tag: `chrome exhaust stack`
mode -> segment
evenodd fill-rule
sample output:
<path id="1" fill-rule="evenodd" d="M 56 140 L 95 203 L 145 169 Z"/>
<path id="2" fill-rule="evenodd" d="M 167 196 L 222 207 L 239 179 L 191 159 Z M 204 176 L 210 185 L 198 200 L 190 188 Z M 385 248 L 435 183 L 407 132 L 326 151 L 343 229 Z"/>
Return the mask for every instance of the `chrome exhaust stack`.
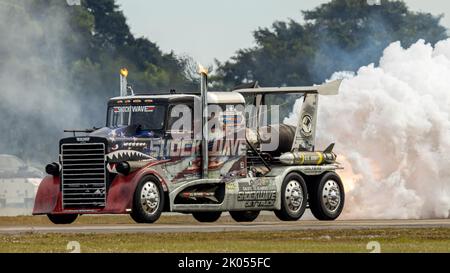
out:
<path id="1" fill-rule="evenodd" d="M 128 84 L 127 82 L 128 70 L 126 68 L 122 68 L 120 71 L 120 96 L 126 96 L 127 94 L 127 88 Z"/>
<path id="2" fill-rule="evenodd" d="M 208 178 L 208 166 L 209 162 L 208 155 L 208 111 L 207 88 L 207 83 L 208 71 L 203 66 L 199 64 L 199 73 L 201 77 L 200 84 L 201 97 L 202 121 L 202 160 L 202 178 Z"/>

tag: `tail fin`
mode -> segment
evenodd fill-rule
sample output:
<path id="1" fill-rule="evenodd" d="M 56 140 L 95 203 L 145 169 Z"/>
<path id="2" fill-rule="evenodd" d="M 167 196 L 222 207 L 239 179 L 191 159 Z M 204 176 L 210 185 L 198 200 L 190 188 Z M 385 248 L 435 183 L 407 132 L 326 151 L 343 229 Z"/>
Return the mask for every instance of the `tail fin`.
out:
<path id="1" fill-rule="evenodd" d="M 335 143 L 331 143 L 323 152 L 324 153 L 331 153 L 334 147 Z"/>
<path id="2" fill-rule="evenodd" d="M 317 115 L 318 101 L 318 94 L 310 93 L 305 93 L 304 101 L 301 107 L 298 111 L 298 121 L 294 138 L 292 145 L 291 151 L 313 151 L 315 144 L 315 136 Z"/>

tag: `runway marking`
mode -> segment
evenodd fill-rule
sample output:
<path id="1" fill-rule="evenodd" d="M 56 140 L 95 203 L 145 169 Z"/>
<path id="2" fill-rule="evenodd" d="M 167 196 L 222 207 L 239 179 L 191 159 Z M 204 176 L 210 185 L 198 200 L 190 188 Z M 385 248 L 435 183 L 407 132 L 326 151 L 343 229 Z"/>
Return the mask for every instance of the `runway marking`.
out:
<path id="1" fill-rule="evenodd" d="M 259 222 L 238 224 L 240 223 L 212 224 L 127 224 L 117 225 L 74 225 L 34 226 L 16 226 L 0 227 L 0 234 L 42 233 L 173 233 L 196 232 L 215 232 L 238 231 L 282 231 L 303 230 L 314 229 L 312 230 L 341 229 L 366 229 L 389 228 L 435 228 L 439 227 L 450 228 L 450 219 L 435 219 L 433 220 L 350 220 L 328 221 L 314 221 L 306 220 L 294 222 Z"/>

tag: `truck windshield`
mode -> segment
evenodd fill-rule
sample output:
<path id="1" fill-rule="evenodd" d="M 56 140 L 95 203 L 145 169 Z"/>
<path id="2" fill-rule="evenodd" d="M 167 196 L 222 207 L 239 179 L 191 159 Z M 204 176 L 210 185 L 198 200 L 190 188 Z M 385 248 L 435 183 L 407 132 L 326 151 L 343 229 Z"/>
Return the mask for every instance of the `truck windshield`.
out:
<path id="1" fill-rule="evenodd" d="M 164 125 L 166 109 L 165 105 L 156 105 L 138 105 L 116 106 L 109 106 L 108 108 L 107 127 L 113 128 L 122 126 L 135 125 L 140 125 L 142 130 L 158 130 L 163 129 Z"/>

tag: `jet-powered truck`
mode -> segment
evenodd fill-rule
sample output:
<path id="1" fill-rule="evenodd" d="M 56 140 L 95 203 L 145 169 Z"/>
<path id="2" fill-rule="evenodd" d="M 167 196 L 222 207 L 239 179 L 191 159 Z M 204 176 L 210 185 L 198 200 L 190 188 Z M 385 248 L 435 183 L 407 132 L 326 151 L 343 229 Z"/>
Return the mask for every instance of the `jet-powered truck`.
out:
<path id="1" fill-rule="evenodd" d="M 174 212 L 191 213 L 199 222 L 215 222 L 225 210 L 238 222 L 254 221 L 262 210 L 273 211 L 281 221 L 294 221 L 300 219 L 307 207 L 318 220 L 334 220 L 340 215 L 344 205 L 345 194 L 342 182 L 336 171 L 340 167 L 332 150 L 334 143 L 322 151 L 315 151 L 316 120 L 319 95 L 337 95 L 341 81 L 334 81 L 319 86 L 262 88 L 255 86 L 242 88 L 229 92 L 207 92 L 207 70 L 200 68 L 201 84 L 199 93 L 135 94 L 127 83 L 128 70 L 121 69 L 121 95 L 108 100 L 107 119 L 105 127 L 86 130 L 70 130 L 75 135 L 59 140 L 59 160 L 46 166 L 47 175 L 40 184 L 35 201 L 33 215 L 47 215 L 51 221 L 57 224 L 71 224 L 80 214 L 129 214 L 137 223 L 152 223 L 158 220 L 162 212 Z M 278 123 L 266 124 L 260 120 L 266 120 L 269 113 L 273 122 L 276 111 L 268 110 L 268 96 L 275 95 L 282 99 L 286 94 L 298 96 L 303 102 L 297 113 L 298 123 L 296 127 Z"/>

